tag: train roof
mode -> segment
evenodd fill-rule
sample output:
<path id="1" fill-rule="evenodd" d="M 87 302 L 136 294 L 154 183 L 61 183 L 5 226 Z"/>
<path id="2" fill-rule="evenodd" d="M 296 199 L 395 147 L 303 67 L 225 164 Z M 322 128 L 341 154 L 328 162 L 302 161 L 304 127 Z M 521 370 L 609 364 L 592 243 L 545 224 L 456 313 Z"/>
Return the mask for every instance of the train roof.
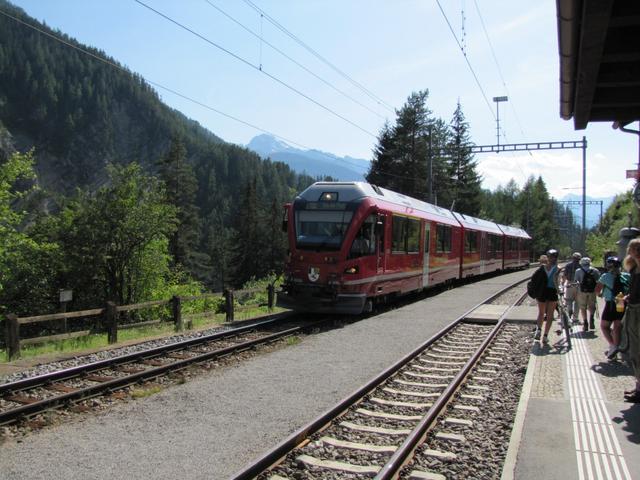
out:
<path id="1" fill-rule="evenodd" d="M 497 224 L 504 234 L 509 236 L 527 239 L 531 239 L 531 238 L 526 231 L 520 228 L 512 226 L 508 226 L 499 224 Z"/>
<path id="2" fill-rule="evenodd" d="M 488 232 L 502 236 L 503 232 L 496 223 L 486 220 L 462 214 L 457 212 L 453 212 L 453 214 L 456 218 L 462 225 L 464 228 Z"/>
<path id="3" fill-rule="evenodd" d="M 399 206 L 420 211 L 435 217 L 448 220 L 447 223 L 458 225 L 458 221 L 451 211 L 446 209 L 387 189 L 363 182 L 316 182 L 299 194 L 300 197 L 308 201 L 318 201 L 323 192 L 337 192 L 339 197 L 339 201 L 348 202 L 365 197 L 374 198 L 378 200 Z"/>

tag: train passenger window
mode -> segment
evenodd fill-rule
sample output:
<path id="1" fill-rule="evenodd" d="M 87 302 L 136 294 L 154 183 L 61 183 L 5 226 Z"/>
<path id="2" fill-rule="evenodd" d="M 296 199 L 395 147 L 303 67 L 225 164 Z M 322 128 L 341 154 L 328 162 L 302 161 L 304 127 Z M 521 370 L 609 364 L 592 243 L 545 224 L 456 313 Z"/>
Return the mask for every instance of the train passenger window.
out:
<path id="1" fill-rule="evenodd" d="M 356 235 L 350 249 L 349 258 L 356 258 L 375 254 L 376 250 L 375 239 L 375 224 L 377 220 L 377 215 L 370 215 L 363 223 Z"/>
<path id="2" fill-rule="evenodd" d="M 420 238 L 420 228 L 421 224 L 419 220 L 397 215 L 393 215 L 392 219 L 392 253 L 398 254 L 407 253 L 417 253 L 421 250 L 419 248 Z"/>
<path id="3" fill-rule="evenodd" d="M 451 252 L 452 238 L 451 226 L 443 225 L 438 224 L 436 230 L 436 251 L 439 253 L 446 253 Z"/>
<path id="4" fill-rule="evenodd" d="M 490 238 L 489 245 L 490 252 L 494 254 L 502 251 L 501 242 L 501 237 L 491 234 L 490 233 L 489 240 Z"/>
<path id="5" fill-rule="evenodd" d="M 478 236 L 478 232 L 466 231 L 465 234 L 465 253 L 472 253 L 477 252 Z"/>
<path id="6" fill-rule="evenodd" d="M 408 218 L 396 215 L 392 215 L 392 253 L 405 253 L 405 224 L 407 219 Z"/>
<path id="7" fill-rule="evenodd" d="M 407 239 L 407 253 L 417 253 L 421 250 L 419 249 L 420 237 L 420 225 L 421 225 L 419 220 L 409 218 L 406 223 L 407 229 L 406 237 Z"/>

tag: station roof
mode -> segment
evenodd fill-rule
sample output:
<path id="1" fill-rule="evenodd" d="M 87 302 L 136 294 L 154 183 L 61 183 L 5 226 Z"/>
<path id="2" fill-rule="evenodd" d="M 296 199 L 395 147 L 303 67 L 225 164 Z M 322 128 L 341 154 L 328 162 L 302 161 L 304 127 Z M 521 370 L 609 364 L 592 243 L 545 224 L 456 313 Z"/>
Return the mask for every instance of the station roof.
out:
<path id="1" fill-rule="evenodd" d="M 575 130 L 585 129 L 589 122 L 608 121 L 617 122 L 622 126 L 640 119 L 640 2 L 635 0 L 557 0 L 558 35 L 560 62 L 560 116 L 566 120 L 573 118 Z"/>

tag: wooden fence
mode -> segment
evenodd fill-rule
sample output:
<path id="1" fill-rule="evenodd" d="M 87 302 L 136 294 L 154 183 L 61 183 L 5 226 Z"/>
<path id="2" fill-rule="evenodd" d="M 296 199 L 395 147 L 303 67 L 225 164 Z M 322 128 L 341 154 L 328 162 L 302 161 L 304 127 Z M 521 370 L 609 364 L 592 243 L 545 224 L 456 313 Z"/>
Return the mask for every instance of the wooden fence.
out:
<path id="1" fill-rule="evenodd" d="M 163 321 L 159 319 L 118 325 L 119 312 L 130 312 L 157 306 L 171 306 L 172 321 L 176 331 L 181 331 L 192 326 L 191 321 L 186 322 L 182 314 L 182 306 L 184 302 L 212 298 L 225 298 L 224 309 L 226 322 L 234 322 L 235 310 L 235 299 L 239 296 L 243 296 L 263 292 L 264 288 L 256 288 L 236 291 L 228 289 L 221 293 L 211 293 L 192 296 L 175 296 L 168 300 L 159 300 L 127 305 L 117 305 L 113 302 L 107 302 L 104 308 L 25 317 L 20 317 L 10 313 L 6 316 L 5 327 L 5 341 L 9 361 L 19 357 L 22 345 L 41 343 L 76 338 L 89 335 L 93 329 L 86 329 L 78 331 L 66 332 L 66 323 L 68 319 L 79 318 L 93 318 L 94 331 L 106 331 L 109 344 L 117 343 L 119 329 L 158 325 Z M 57 320 L 64 321 L 65 333 L 52 335 L 26 338 L 21 338 L 20 326 Z M 275 290 L 273 285 L 267 285 L 267 305 L 270 311 L 274 306 L 275 300 Z M 98 327 L 102 322 L 102 328 Z"/>

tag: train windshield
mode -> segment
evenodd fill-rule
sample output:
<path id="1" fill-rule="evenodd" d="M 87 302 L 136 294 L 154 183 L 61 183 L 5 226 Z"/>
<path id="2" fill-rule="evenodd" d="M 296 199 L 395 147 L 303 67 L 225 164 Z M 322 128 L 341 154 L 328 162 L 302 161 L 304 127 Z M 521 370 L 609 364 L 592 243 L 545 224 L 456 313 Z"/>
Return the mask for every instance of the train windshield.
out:
<path id="1" fill-rule="evenodd" d="M 334 210 L 330 211 L 322 210 L 297 210 L 295 213 L 296 243 L 297 248 L 315 248 L 331 250 L 339 250 L 344 237 L 349 225 L 354 212 L 345 210 L 339 211 Z"/>

